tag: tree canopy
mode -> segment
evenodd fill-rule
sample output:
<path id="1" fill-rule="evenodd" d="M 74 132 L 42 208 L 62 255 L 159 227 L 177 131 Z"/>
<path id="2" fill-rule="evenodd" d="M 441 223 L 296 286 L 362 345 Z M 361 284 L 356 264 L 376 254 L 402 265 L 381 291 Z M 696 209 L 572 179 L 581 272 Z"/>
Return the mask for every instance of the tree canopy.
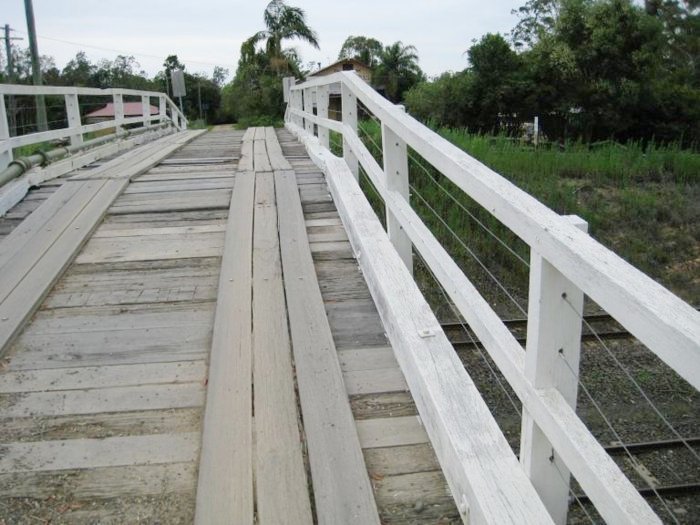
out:
<path id="1" fill-rule="evenodd" d="M 554 139 L 581 138 L 588 141 L 601 139 L 697 142 L 700 138 L 700 15 L 697 1 L 649 0 L 644 7 L 635 5 L 631 0 L 530 0 L 516 12 L 522 17 L 511 33 L 511 43 L 499 35 L 486 35 L 468 50 L 469 66 L 461 72 L 443 76 L 415 87 L 406 96 L 407 106 L 418 116 L 438 123 L 467 127 L 475 131 L 519 132 L 520 124 L 538 115 L 546 134 Z"/>
<path id="2" fill-rule="evenodd" d="M 300 56 L 294 48 L 284 48 L 284 42 L 288 40 L 302 40 L 318 48 L 318 35 L 307 25 L 305 12 L 299 8 L 287 5 L 281 0 L 273 0 L 266 7 L 263 17 L 265 29 L 254 34 L 242 44 L 238 67 L 233 81 L 223 89 L 223 103 L 226 114 L 234 120 L 253 121 L 250 119 L 267 119 L 273 121 L 282 117 L 283 111 L 282 78 L 290 75 L 299 78 L 303 76 Z"/>
<path id="3" fill-rule="evenodd" d="M 372 83 L 389 99 L 394 102 L 403 101 L 403 94 L 410 88 L 426 78 L 418 64 L 418 56 L 416 48 L 411 45 L 405 45 L 400 41 L 386 46 L 376 39 L 364 36 L 349 36 L 342 45 L 338 59 L 354 58 L 369 66 L 372 71 Z"/>

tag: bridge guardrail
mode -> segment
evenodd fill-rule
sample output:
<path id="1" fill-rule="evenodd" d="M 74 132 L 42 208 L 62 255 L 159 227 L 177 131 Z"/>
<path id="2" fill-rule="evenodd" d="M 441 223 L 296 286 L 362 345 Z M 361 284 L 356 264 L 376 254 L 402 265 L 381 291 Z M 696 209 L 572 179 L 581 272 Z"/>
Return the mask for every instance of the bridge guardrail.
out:
<path id="1" fill-rule="evenodd" d="M 177 129 L 182 130 L 187 128 L 187 120 L 175 103 L 165 93 L 115 88 L 110 89 L 52 86 L 44 86 L 0 84 L 0 172 L 13 160 L 13 149 L 19 147 L 57 139 L 70 138 L 71 145 L 83 144 L 83 134 L 113 128 L 119 130 L 124 126 L 135 124 L 148 127 L 156 123 L 170 122 Z M 7 108 L 5 101 L 5 96 L 64 96 L 67 126 L 62 128 L 11 136 Z M 90 124 L 82 124 L 81 119 L 79 96 L 90 96 L 111 97 L 114 107 L 114 118 Z M 140 97 L 142 106 L 142 116 L 124 117 L 124 97 Z M 158 98 L 158 114 L 151 116 L 150 107 L 152 98 Z"/>
<path id="2" fill-rule="evenodd" d="M 286 125 L 312 148 L 318 148 L 320 160 L 336 158 L 329 152 L 329 129 L 343 136 L 343 159 L 356 180 L 360 164 L 386 205 L 388 237 L 410 271 L 413 247 L 421 256 L 523 403 L 520 463 L 556 523 L 565 522 L 568 504 L 569 478 L 572 473 L 604 519 L 612 523 L 660 523 L 656 515 L 575 413 L 584 293 L 590 297 L 692 386 L 700 389 L 700 315 L 691 306 L 590 237 L 581 218 L 561 216 L 390 103 L 351 71 L 313 78 L 301 84 L 285 79 Z M 527 351 L 522 347 L 412 208 L 409 198 L 407 146 L 411 148 L 530 246 L 531 251 Z M 357 134 L 358 100 L 381 122 L 383 167 L 379 165 Z M 340 84 L 342 120 L 328 119 L 330 86 Z M 437 453 L 457 502 L 462 497 L 454 491 L 461 482 L 470 483 L 468 471 L 451 476 Z"/>

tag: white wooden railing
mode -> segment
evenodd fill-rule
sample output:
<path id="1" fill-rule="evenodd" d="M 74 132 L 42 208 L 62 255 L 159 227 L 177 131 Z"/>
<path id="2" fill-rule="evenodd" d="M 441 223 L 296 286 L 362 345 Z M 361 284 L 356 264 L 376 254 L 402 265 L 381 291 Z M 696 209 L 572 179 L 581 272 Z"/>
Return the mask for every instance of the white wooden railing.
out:
<path id="1" fill-rule="evenodd" d="M 325 171 L 355 250 L 366 248 L 359 260 L 385 323 L 401 321 L 391 315 L 393 302 L 407 302 L 408 295 L 389 297 L 391 283 L 372 282 L 384 261 L 376 261 L 380 242 L 363 239 L 359 225 L 345 222 L 363 217 L 350 208 L 359 191 L 356 180 L 360 164 L 386 204 L 388 237 L 409 272 L 412 265 L 412 249 L 417 250 L 523 403 L 520 467 L 530 487 L 534 487 L 550 516 L 530 519 L 563 523 L 567 515 L 570 473 L 574 476 L 604 519 L 611 523 L 659 523 L 659 519 L 575 413 L 584 293 L 589 296 L 691 385 L 700 388 L 700 315 L 690 306 L 589 236 L 581 218 L 560 216 L 546 206 L 388 102 L 351 71 L 311 79 L 299 85 L 285 78 L 286 124 L 306 145 L 312 157 Z M 531 251 L 527 344 L 525 351 L 411 207 L 409 200 L 408 146 L 527 243 Z M 451 404 L 455 403 L 467 412 L 470 381 L 449 366 L 461 365 L 433 348 L 431 366 L 441 360 L 440 386 L 425 382 L 428 372 L 420 369 L 419 340 L 414 338 L 413 348 L 401 348 L 403 334 L 389 327 L 388 333 L 462 516 L 475 522 L 526 522 L 521 501 L 528 488 L 506 480 L 499 480 L 498 495 L 478 490 L 494 481 L 484 477 L 498 474 L 499 464 L 512 460 L 501 447 L 496 455 L 489 450 L 474 469 L 471 456 L 493 421 L 469 421 L 461 428 L 457 422 L 463 415 Z M 384 166 L 380 166 L 357 135 L 358 100 L 381 122 Z M 341 86 L 342 120 L 328 119 L 330 87 Z M 343 162 L 329 152 L 329 129 L 343 135 Z"/>
<path id="2" fill-rule="evenodd" d="M 165 93 L 124 89 L 108 89 L 0 84 L 0 170 L 4 169 L 13 159 L 12 152 L 13 148 L 66 138 L 70 139 L 71 145 L 82 144 L 83 134 L 113 128 L 120 130 L 125 126 L 134 124 L 146 127 L 159 123 L 171 122 L 176 129 L 187 129 L 187 120 L 173 101 Z M 24 134 L 11 137 L 5 96 L 59 96 L 64 98 L 67 126 L 62 128 Z M 105 97 L 104 102 L 114 102 L 114 118 L 91 124 L 81 123 L 80 97 Z M 124 97 L 139 97 L 142 105 L 142 116 L 124 117 Z M 151 99 L 158 98 L 159 114 L 151 115 L 150 111 Z"/>

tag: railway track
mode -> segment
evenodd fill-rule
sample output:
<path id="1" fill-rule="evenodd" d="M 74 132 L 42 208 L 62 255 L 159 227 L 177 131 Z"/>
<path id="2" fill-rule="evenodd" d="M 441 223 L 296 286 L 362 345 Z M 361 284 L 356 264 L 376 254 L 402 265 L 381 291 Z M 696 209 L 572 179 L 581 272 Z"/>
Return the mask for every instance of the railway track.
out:
<path id="1" fill-rule="evenodd" d="M 604 340 L 620 340 L 629 339 L 634 337 L 631 333 L 620 326 L 613 317 L 606 313 L 598 313 L 584 316 L 587 325 L 583 325 L 582 342 Z M 465 333 L 464 328 L 469 326 L 465 323 L 455 322 L 443 322 L 441 326 L 456 349 L 483 347 L 476 338 L 463 339 Z M 526 343 L 527 318 L 517 318 L 502 321 L 512 332 L 518 342 L 523 345 Z M 700 306 L 695 309 L 700 311 Z M 589 327 L 593 328 L 593 332 Z"/>
<path id="2" fill-rule="evenodd" d="M 672 451 L 700 447 L 700 435 L 681 439 L 660 439 L 608 444 L 603 447 L 611 456 L 619 457 L 628 453 L 636 458 L 641 455 L 654 453 L 667 454 Z M 582 342 L 591 341 L 627 340 L 634 339 L 633 335 L 619 325 L 609 314 L 600 313 L 586 316 L 582 336 Z M 637 490 L 641 495 L 650 500 L 659 496 L 672 498 L 683 497 L 697 497 L 700 493 L 700 481 L 686 481 L 674 483 L 667 479 L 652 486 L 638 486 Z M 473 333 L 469 334 L 466 330 L 469 330 L 468 324 L 457 322 L 443 322 L 441 326 L 456 350 L 473 350 L 484 347 Z M 518 342 L 524 346 L 526 342 L 527 318 L 504 319 L 504 324 L 509 328 Z M 570 500 L 588 504 L 590 499 L 583 493 L 572 494 Z"/>

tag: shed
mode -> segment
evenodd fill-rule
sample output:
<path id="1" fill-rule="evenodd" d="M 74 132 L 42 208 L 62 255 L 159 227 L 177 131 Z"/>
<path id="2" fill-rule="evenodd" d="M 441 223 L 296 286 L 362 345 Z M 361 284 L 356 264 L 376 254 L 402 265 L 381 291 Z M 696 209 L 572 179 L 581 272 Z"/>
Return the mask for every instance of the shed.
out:
<path id="1" fill-rule="evenodd" d="M 103 107 L 89 113 L 84 117 L 87 124 L 95 123 L 114 119 L 115 115 L 114 103 L 110 102 Z M 141 102 L 124 102 L 123 105 L 125 118 L 143 116 L 143 107 Z M 159 115 L 159 108 L 150 104 L 150 115 Z"/>

